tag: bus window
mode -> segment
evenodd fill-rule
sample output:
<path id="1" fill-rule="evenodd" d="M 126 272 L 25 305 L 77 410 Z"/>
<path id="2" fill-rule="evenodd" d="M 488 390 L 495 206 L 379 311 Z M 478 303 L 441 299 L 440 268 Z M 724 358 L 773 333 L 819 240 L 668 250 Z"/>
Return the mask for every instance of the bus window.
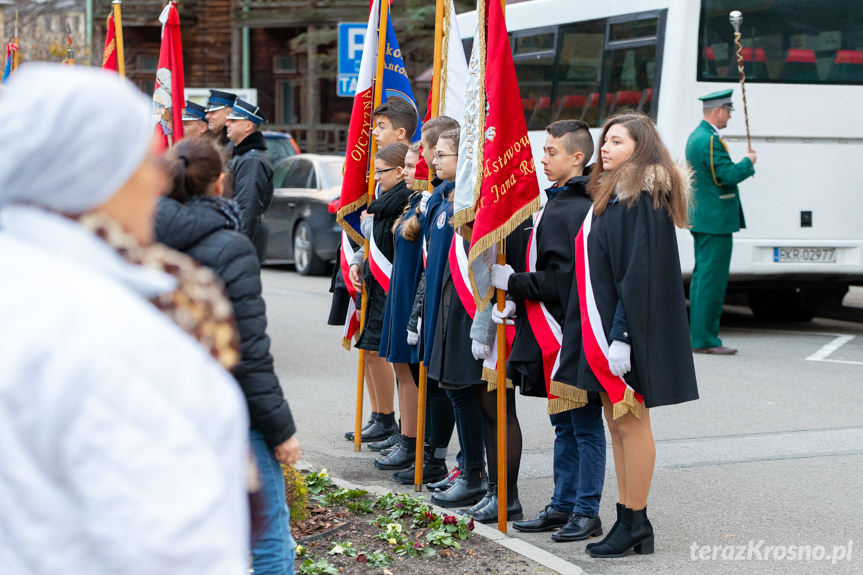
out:
<path id="1" fill-rule="evenodd" d="M 605 41 L 606 19 L 583 22 L 561 28 L 560 37 L 559 65 L 555 107 L 555 119 L 584 119 L 592 98 L 597 98 L 601 86 L 603 54 Z"/>
<path id="2" fill-rule="evenodd" d="M 843 0 L 775 0 L 770 2 L 756 2 L 744 10 L 741 32 L 743 48 L 742 53 L 747 82 L 763 82 L 815 84 L 863 84 L 863 34 L 859 33 L 863 25 L 863 2 Z M 738 75 L 733 30 L 728 20 L 729 12 L 739 8 L 740 0 L 702 0 L 699 30 L 699 52 L 697 79 L 701 81 L 738 82 Z"/>
<path id="3" fill-rule="evenodd" d="M 551 100 L 554 79 L 555 59 L 555 50 L 557 42 L 557 28 L 540 30 L 532 30 L 528 32 L 516 32 L 512 34 L 513 57 L 527 123 L 528 130 L 544 129 L 553 119 L 554 112 Z"/>

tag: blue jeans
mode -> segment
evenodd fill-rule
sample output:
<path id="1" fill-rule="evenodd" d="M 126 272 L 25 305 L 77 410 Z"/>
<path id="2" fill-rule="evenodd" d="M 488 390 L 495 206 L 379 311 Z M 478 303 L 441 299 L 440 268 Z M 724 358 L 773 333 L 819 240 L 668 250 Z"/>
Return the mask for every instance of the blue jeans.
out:
<path id="1" fill-rule="evenodd" d="M 290 530 L 290 516 L 286 501 L 284 479 L 280 465 L 275 458 L 273 451 L 266 443 L 260 431 L 250 430 L 250 441 L 257 463 L 261 480 L 264 505 L 261 514 L 262 525 L 260 536 L 253 543 L 251 551 L 255 575 L 294 575 L 295 545 Z"/>
<path id="2" fill-rule="evenodd" d="M 550 419 L 555 428 L 554 455 L 553 463 L 554 489 L 551 504 L 554 509 L 563 512 L 575 512 L 591 517 L 597 517 L 605 478 L 606 444 L 602 416 L 602 405 L 597 393 L 589 393 L 588 405 L 561 413 L 550 415 Z"/>

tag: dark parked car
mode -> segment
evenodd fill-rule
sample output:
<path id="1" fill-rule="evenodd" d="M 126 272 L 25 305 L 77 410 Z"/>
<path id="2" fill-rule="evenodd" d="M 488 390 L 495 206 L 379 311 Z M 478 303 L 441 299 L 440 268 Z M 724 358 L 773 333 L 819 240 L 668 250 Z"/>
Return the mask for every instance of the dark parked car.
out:
<path id="1" fill-rule="evenodd" d="M 262 131 L 267 147 L 267 152 L 271 165 L 274 166 L 284 159 L 288 157 L 300 154 L 300 150 L 296 142 L 289 133 L 272 131 Z"/>
<path id="2" fill-rule="evenodd" d="M 335 262 L 342 231 L 337 223 L 335 214 L 329 211 L 329 204 L 339 198 L 342 179 L 343 157 L 312 154 L 300 154 L 286 158 L 274 167 L 274 183 L 275 189 L 272 204 L 264 217 L 269 230 L 269 240 L 267 250 L 267 262 L 293 262 L 298 272 L 303 275 L 318 275 L 327 272 L 329 262 Z"/>

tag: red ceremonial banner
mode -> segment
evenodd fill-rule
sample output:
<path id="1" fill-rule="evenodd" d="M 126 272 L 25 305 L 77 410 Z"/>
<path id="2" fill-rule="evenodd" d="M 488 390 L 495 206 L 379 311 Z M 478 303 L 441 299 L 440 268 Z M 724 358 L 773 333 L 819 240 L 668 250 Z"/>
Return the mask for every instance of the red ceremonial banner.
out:
<path id="1" fill-rule="evenodd" d="M 113 14 L 110 14 L 107 19 L 106 24 L 106 37 L 103 56 L 102 68 L 116 72 L 119 70 L 118 65 L 116 49 L 116 32 L 114 22 Z"/>
<path id="2" fill-rule="evenodd" d="M 182 48 L 179 17 L 175 2 L 166 5 L 167 18 L 159 17 L 163 21 L 162 40 L 153 98 L 154 104 L 154 115 L 158 123 L 156 131 L 164 136 L 163 143 L 164 149 L 183 138 L 182 110 L 185 105 Z"/>
<path id="3" fill-rule="evenodd" d="M 486 62 L 494 64 L 486 69 L 493 69 L 495 73 L 487 74 L 484 80 L 488 110 L 485 127 L 481 191 L 476 203 L 469 257 L 471 263 L 481 256 L 486 250 L 502 240 L 540 207 L 539 187 L 525 120 L 503 12 L 499 2 L 493 0 L 488 3 Z M 477 294 L 478 301 L 488 301 L 492 293 Z"/>

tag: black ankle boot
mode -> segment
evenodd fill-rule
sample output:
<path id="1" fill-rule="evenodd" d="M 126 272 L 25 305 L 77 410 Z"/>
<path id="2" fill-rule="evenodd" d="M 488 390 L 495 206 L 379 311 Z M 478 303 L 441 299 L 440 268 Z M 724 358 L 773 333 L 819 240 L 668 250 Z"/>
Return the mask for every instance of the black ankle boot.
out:
<path id="1" fill-rule="evenodd" d="M 598 542 L 590 543 L 586 545 L 585 550 L 588 551 L 592 548 L 598 545 L 605 543 L 611 537 L 614 532 L 619 526 L 621 522 L 623 513 L 624 505 L 618 502 L 616 505 L 616 521 L 603 539 Z"/>
<path id="2" fill-rule="evenodd" d="M 368 446 L 369 450 L 380 452 L 382 456 L 386 456 L 398 443 L 401 435 L 397 429 L 382 441 L 370 443 Z"/>
<path id="3" fill-rule="evenodd" d="M 446 508 L 451 507 L 461 507 L 474 504 L 482 498 L 488 487 L 487 478 L 484 470 L 465 470 L 446 491 L 432 494 L 432 503 Z"/>
<path id="4" fill-rule="evenodd" d="M 396 421 L 395 423 L 394 413 L 388 414 L 378 414 L 378 419 L 370 426 L 361 432 L 361 442 L 365 443 L 368 442 L 380 441 L 387 438 L 392 433 L 399 430 Z"/>
<path id="5" fill-rule="evenodd" d="M 365 423 L 361 429 L 361 432 L 366 432 L 378 419 L 381 414 L 376 412 L 372 412 L 369 420 Z M 346 440 L 350 441 L 354 441 L 354 431 L 349 431 L 344 434 Z"/>
<path id="6" fill-rule="evenodd" d="M 461 474 L 461 470 L 457 467 L 455 467 L 447 473 L 442 479 L 436 482 L 431 482 L 426 484 L 427 489 L 432 492 L 442 492 L 447 490 Z"/>
<path id="7" fill-rule="evenodd" d="M 440 459 L 433 457 L 434 449 L 427 446 L 424 451 L 422 483 L 436 482 L 446 477 L 447 473 L 446 463 L 444 459 Z M 399 484 L 409 485 L 414 484 L 415 474 L 415 465 L 413 464 L 406 470 L 397 472 L 393 474 L 393 481 Z"/>
<path id="8" fill-rule="evenodd" d="M 490 503 L 495 496 L 496 490 L 496 485 L 489 483 L 488 489 L 480 501 L 476 503 L 473 507 L 458 510 L 456 513 L 459 515 L 469 515 L 473 516 Z"/>
<path id="9" fill-rule="evenodd" d="M 493 523 L 498 521 L 498 506 L 499 501 L 497 493 L 497 489 L 495 489 L 489 503 L 472 515 L 475 521 L 483 523 Z M 520 519 L 523 515 L 522 507 L 519 500 L 517 486 L 510 486 L 507 491 L 507 508 L 506 512 L 508 521 Z"/>
<path id="10" fill-rule="evenodd" d="M 634 549 L 637 554 L 652 554 L 654 550 L 654 536 L 652 526 L 648 520 L 645 506 L 642 510 L 623 509 L 622 518 L 618 527 L 607 539 L 604 543 L 600 543 L 588 550 L 592 558 L 614 558 L 624 556 L 630 549 Z"/>
<path id="11" fill-rule="evenodd" d="M 399 443 L 395 449 L 385 457 L 381 457 L 375 460 L 375 467 L 381 470 L 400 470 L 407 469 L 414 462 L 416 454 L 416 438 L 409 438 L 402 435 Z"/>

